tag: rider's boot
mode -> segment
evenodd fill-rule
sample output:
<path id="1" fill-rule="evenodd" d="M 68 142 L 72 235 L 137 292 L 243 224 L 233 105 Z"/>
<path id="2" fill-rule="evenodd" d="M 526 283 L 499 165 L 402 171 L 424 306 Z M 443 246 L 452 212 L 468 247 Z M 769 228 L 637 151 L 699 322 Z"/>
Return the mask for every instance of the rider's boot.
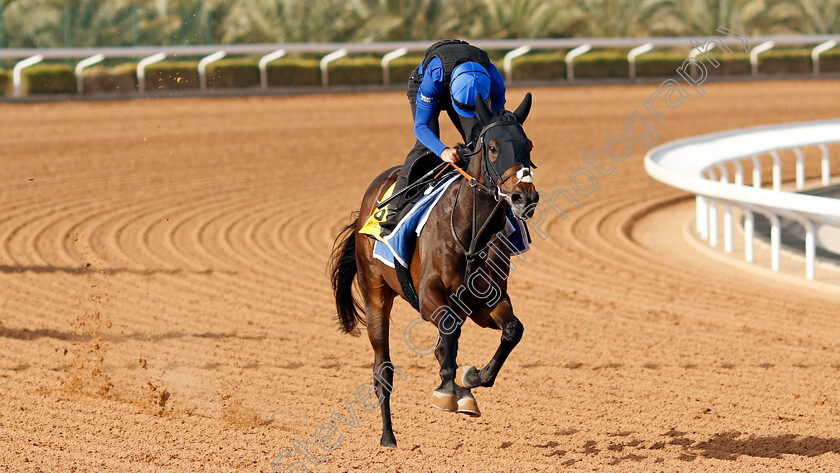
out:
<path id="1" fill-rule="evenodd" d="M 392 195 L 397 196 L 387 204 L 387 214 L 385 220 L 380 222 L 380 235 L 384 237 L 392 232 L 398 222 L 402 212 L 409 200 L 406 198 L 405 193 L 398 195 L 399 192 L 406 187 L 407 177 L 399 172 Z"/>

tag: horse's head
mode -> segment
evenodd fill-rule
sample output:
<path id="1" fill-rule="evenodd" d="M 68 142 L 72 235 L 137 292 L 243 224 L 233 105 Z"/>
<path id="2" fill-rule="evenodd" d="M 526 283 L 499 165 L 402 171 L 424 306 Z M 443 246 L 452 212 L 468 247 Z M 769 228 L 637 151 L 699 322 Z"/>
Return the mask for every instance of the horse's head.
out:
<path id="1" fill-rule="evenodd" d="M 480 96 L 476 96 L 476 114 L 481 127 L 475 151 L 481 153 L 481 172 L 484 184 L 491 188 L 497 189 L 498 196 L 505 199 L 510 206 L 516 218 L 528 219 L 534 214 L 534 208 L 540 197 L 533 183 L 533 165 L 530 155 L 533 145 L 526 135 L 522 126 L 529 114 L 532 98 L 529 92 L 514 112 L 504 110 L 492 113 Z"/>

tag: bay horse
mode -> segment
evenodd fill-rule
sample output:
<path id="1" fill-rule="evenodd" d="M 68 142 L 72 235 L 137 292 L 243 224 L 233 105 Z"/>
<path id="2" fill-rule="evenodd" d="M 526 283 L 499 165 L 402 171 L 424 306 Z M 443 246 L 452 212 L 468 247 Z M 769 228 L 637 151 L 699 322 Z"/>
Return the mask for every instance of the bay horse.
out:
<path id="1" fill-rule="evenodd" d="M 463 175 L 446 189 L 433 209 L 415 245 L 409 271 L 422 319 L 433 323 L 439 332 L 434 353 L 440 365 L 441 385 L 433 392 L 432 405 L 443 410 L 477 416 L 480 412 L 470 388 L 492 386 L 504 362 L 522 337 L 523 325 L 515 315 L 507 291 L 507 280 L 510 270 L 510 249 L 501 241 L 506 225 L 506 206 L 516 218 L 524 220 L 532 216 L 539 196 L 533 184 L 531 154 L 532 144 L 522 128 L 530 110 L 532 97 L 529 92 L 514 112 L 502 110 L 492 113 L 479 95 L 476 100 L 478 136 L 471 148 L 460 153 L 464 157 L 472 156 Z M 367 189 L 355 219 L 338 234 L 330 260 L 329 269 L 340 328 L 347 333 L 358 334 L 357 324 L 364 324 L 374 352 L 374 385 L 382 418 L 381 446 L 396 448 L 391 422 L 390 399 L 395 371 L 404 376 L 390 361 L 389 342 L 390 314 L 396 295 L 409 301 L 394 269 L 373 257 L 374 239 L 358 232 L 378 206 L 378 199 L 396 181 L 398 166 L 381 173 Z M 457 369 L 456 358 L 461 325 L 468 317 L 481 327 L 501 330 L 501 341 L 490 362 L 480 370 L 472 366 Z M 355 278 L 362 298 L 361 303 L 354 297 L 352 287 Z"/>

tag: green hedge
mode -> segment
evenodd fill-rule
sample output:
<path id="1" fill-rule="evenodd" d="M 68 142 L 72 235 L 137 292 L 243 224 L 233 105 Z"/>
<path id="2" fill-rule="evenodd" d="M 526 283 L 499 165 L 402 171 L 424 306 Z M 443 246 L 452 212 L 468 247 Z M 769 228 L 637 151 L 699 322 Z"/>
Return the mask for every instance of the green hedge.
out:
<path id="1" fill-rule="evenodd" d="M 406 84 L 414 69 L 417 68 L 423 59 L 423 57 L 417 56 L 406 56 L 393 60 L 389 65 L 390 84 Z"/>
<path id="2" fill-rule="evenodd" d="M 130 63 L 111 68 L 98 67 L 88 69 L 83 72 L 83 89 L 85 93 L 108 92 L 133 92 L 137 90 L 136 64 Z"/>
<path id="3" fill-rule="evenodd" d="M 246 58 L 220 60 L 211 64 L 207 67 L 208 83 L 208 87 L 217 88 L 244 88 L 258 86 L 260 83 L 260 76 L 258 67 L 256 61 Z"/>
<path id="4" fill-rule="evenodd" d="M 382 84 L 382 75 L 381 60 L 374 58 L 354 58 L 352 59 L 341 59 L 329 65 L 329 83 L 336 85 L 361 85 Z"/>
<path id="5" fill-rule="evenodd" d="M 653 51 L 636 58 L 636 73 L 638 77 L 658 77 L 671 76 L 675 74 L 677 69 L 681 66 L 686 59 L 686 55 L 677 53 L 667 52 L 659 52 Z"/>
<path id="6" fill-rule="evenodd" d="M 627 59 L 627 53 L 610 51 L 596 51 L 581 56 L 574 60 L 574 72 L 575 78 L 626 78 L 629 74 L 629 65 Z"/>
<path id="7" fill-rule="evenodd" d="M 76 92 L 77 85 L 73 67 L 62 64 L 40 64 L 24 69 L 21 73 L 21 83 L 22 93 L 26 95 L 31 94 L 67 94 Z"/>
<path id="8" fill-rule="evenodd" d="M 4 70 L 0 70 L 0 95 L 7 95 L 11 94 L 12 81 L 11 78 L 11 72 Z"/>
<path id="9" fill-rule="evenodd" d="M 513 80 L 523 80 L 527 81 L 536 80 L 551 80 L 562 79 L 566 77 L 565 53 L 536 53 L 519 57 L 513 61 Z"/>
<path id="10" fill-rule="evenodd" d="M 820 56 L 820 68 L 821 72 L 840 72 L 840 49 L 835 48 L 824 53 Z"/>
<path id="11" fill-rule="evenodd" d="M 171 90 L 194 89 L 199 87 L 199 80 L 196 62 L 184 62 L 160 62 L 149 65 L 145 71 L 145 87 L 147 91 L 162 90 Z"/>
<path id="12" fill-rule="evenodd" d="M 770 50 L 764 53 L 759 56 L 759 72 L 763 74 L 782 73 L 807 73 L 812 71 L 812 61 L 810 55 L 810 51 L 804 50 L 790 49 L 792 50 Z"/>
<path id="13" fill-rule="evenodd" d="M 268 65 L 267 70 L 268 82 L 269 86 L 317 86 L 321 84 L 320 76 L 319 61 L 315 59 L 286 59 L 273 62 Z"/>

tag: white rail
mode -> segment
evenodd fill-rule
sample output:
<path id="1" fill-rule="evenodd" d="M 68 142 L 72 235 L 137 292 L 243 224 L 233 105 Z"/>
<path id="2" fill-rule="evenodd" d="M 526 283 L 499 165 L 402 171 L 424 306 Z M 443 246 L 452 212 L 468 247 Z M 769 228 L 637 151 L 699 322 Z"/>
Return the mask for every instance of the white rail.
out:
<path id="1" fill-rule="evenodd" d="M 268 80 L 267 67 L 269 63 L 282 57 L 286 54 L 286 49 L 278 49 L 261 57 L 258 63 L 258 67 L 260 74 L 260 85 L 263 90 L 268 89 Z"/>
<path id="2" fill-rule="evenodd" d="M 145 84 L 145 68 L 149 65 L 154 63 L 159 62 L 165 59 L 167 55 L 163 52 L 159 52 L 159 53 L 149 56 L 139 61 L 136 71 L 138 83 L 138 87 L 140 92 L 144 92 L 146 87 Z"/>
<path id="3" fill-rule="evenodd" d="M 818 225 L 840 226 L 840 199 L 782 191 L 782 152 L 795 155 L 795 188 L 802 189 L 805 185 L 805 155 L 803 148 L 814 147 L 820 150 L 820 185 L 825 186 L 830 183 L 830 157 L 828 144 L 840 143 L 840 119 L 750 128 L 694 137 L 665 144 L 650 151 L 645 158 L 645 168 L 649 175 L 666 184 L 696 194 L 696 227 L 701 237 L 716 247 L 718 240 L 718 205 L 724 205 L 724 250 L 731 253 L 733 240 L 732 207 L 739 207 L 744 214 L 745 258 L 748 263 L 754 261 L 754 213 L 764 214 L 771 223 L 771 269 L 779 272 L 781 257 L 781 218 L 793 220 L 801 224 L 805 231 L 806 278 L 815 279 L 816 230 Z M 762 188 L 759 156 L 769 154 L 772 159 L 772 189 Z M 750 186 L 744 185 L 742 161 L 753 165 L 753 181 Z M 735 169 L 734 183 L 729 180 L 728 164 Z"/>
<path id="4" fill-rule="evenodd" d="M 757 76 L 759 64 L 758 59 L 759 54 L 760 54 L 771 49 L 775 46 L 775 41 L 766 41 L 754 47 L 750 53 L 751 72 L 753 76 Z"/>
<path id="5" fill-rule="evenodd" d="M 574 79 L 574 64 L 573 62 L 576 57 L 584 54 L 592 49 L 591 44 L 587 43 L 570 50 L 566 55 L 565 59 L 567 71 L 567 80 L 571 83 Z"/>
<path id="6" fill-rule="evenodd" d="M 84 59 L 78 63 L 74 69 L 74 72 L 76 76 L 77 84 L 77 93 L 82 96 L 84 89 L 83 70 L 88 67 L 92 66 L 101 62 L 105 59 L 105 56 L 101 54 L 98 54 Z"/>
<path id="7" fill-rule="evenodd" d="M 329 71 L 328 67 L 330 63 L 341 58 L 345 57 L 348 53 L 347 49 L 343 48 L 328 54 L 321 59 L 319 66 L 321 73 L 322 86 L 326 88 L 329 84 Z"/>
<path id="8" fill-rule="evenodd" d="M 22 70 L 33 65 L 43 61 L 43 55 L 36 54 L 21 61 L 16 64 L 13 69 L 13 85 L 15 97 L 20 97 L 22 94 Z"/>
<path id="9" fill-rule="evenodd" d="M 222 59 L 227 55 L 227 51 L 221 50 L 206 56 L 201 59 L 198 64 L 198 69 L 200 89 L 203 91 L 207 89 L 207 66 L 212 63 Z"/>
<path id="10" fill-rule="evenodd" d="M 631 51 L 627 56 L 631 80 L 636 76 L 635 58 L 653 48 L 665 48 L 684 47 L 692 42 L 692 38 L 682 37 L 657 37 L 648 39 L 644 45 L 639 46 L 639 38 L 580 38 L 501 40 L 475 40 L 470 43 L 487 50 L 508 51 L 504 57 L 504 72 L 508 81 L 512 80 L 513 59 L 533 50 L 562 49 L 569 50 L 566 56 L 567 80 L 574 81 L 574 57 L 596 48 L 625 48 Z M 337 57 L 339 51 L 344 51 L 345 55 L 360 53 L 383 54 L 383 82 L 386 86 L 391 82 L 387 65 L 391 60 L 408 53 L 425 51 L 430 44 L 425 41 L 410 42 L 346 43 L 231 44 L 223 46 L 227 55 L 261 55 L 259 66 L 262 89 L 268 88 L 266 67 L 269 62 L 290 53 L 322 54 L 321 69 L 323 85 L 328 86 L 328 71 L 326 65 Z M 158 46 L 91 48 L 53 48 L 47 49 L 25 48 L 0 49 L 0 59 L 24 59 L 16 64 L 21 69 L 30 65 L 29 58 L 37 55 L 43 60 L 66 59 L 81 59 L 98 56 L 114 58 L 183 57 L 205 57 L 219 52 L 219 45 L 203 45 L 199 46 Z M 773 35 L 747 37 L 748 44 L 770 43 L 783 46 L 799 46 L 816 45 L 812 50 L 813 69 L 815 75 L 820 74 L 819 55 L 840 42 L 840 35 Z M 716 37 L 715 41 L 728 46 L 741 47 L 741 38 L 733 36 Z M 753 67 L 757 73 L 757 52 L 751 55 Z M 702 51 L 695 48 L 690 55 L 695 58 Z M 139 91 L 144 93 L 144 85 L 141 81 Z M 138 74 L 143 69 L 138 63 Z M 711 41 L 709 49 L 717 43 Z"/>
<path id="11" fill-rule="evenodd" d="M 644 54 L 654 49 L 653 43 L 649 42 L 632 49 L 629 53 L 627 57 L 629 65 L 629 77 L 632 81 L 636 79 L 636 63 L 635 59 L 640 55 Z"/>
<path id="12" fill-rule="evenodd" d="M 390 85 L 390 70 L 389 66 L 390 62 L 394 60 L 407 54 L 408 49 L 404 47 L 391 51 L 384 55 L 381 61 L 381 65 L 384 85 Z"/>
<path id="13" fill-rule="evenodd" d="M 506 53 L 503 59 L 503 66 L 505 73 L 505 80 L 508 82 L 512 82 L 513 78 L 513 59 L 521 56 L 526 54 L 531 51 L 531 45 L 524 45 Z"/>

